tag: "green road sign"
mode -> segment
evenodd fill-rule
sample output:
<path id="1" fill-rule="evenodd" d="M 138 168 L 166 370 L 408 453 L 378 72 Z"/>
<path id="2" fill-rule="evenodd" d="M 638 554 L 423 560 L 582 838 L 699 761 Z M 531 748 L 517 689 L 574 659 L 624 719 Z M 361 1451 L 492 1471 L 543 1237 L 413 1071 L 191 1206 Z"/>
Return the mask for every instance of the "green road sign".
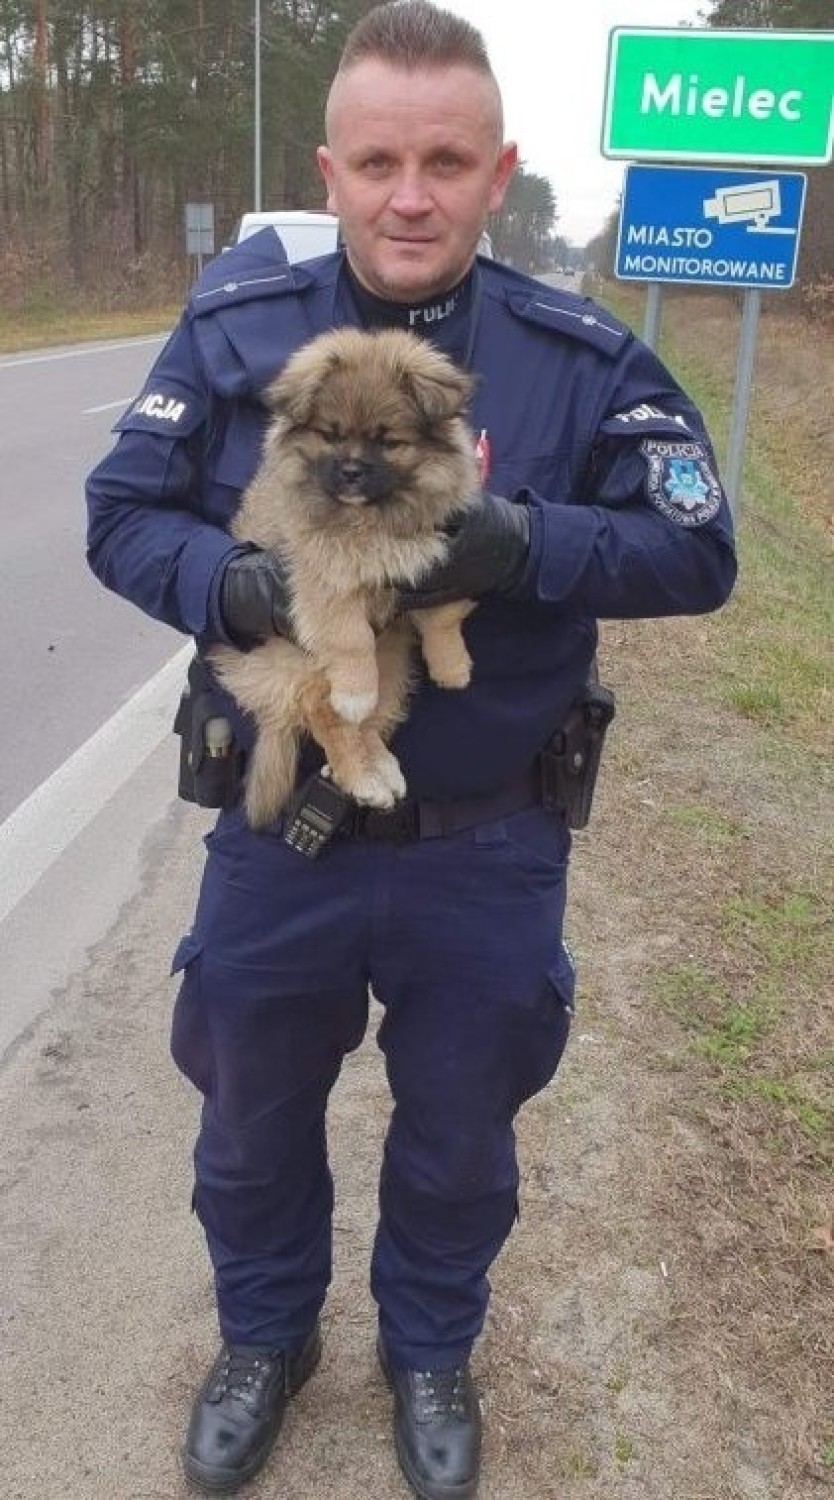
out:
<path id="1" fill-rule="evenodd" d="M 817 163 L 830 161 L 834 147 L 834 31 L 799 32 L 615 28 L 610 34 L 602 147 L 603 155 L 614 158 L 785 163 Z"/>

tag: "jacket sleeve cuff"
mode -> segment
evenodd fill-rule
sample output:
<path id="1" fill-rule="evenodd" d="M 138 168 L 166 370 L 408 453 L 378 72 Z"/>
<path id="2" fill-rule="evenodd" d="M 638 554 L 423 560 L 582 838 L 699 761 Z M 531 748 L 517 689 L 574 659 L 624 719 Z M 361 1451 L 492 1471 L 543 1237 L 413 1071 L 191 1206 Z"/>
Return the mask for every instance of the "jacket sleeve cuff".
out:
<path id="1" fill-rule="evenodd" d="M 530 545 L 527 562 L 520 581 L 514 593 L 516 597 L 548 604 L 561 604 L 570 598 L 584 574 L 594 549 L 599 527 L 599 517 L 594 509 L 581 506 L 545 503 L 532 491 L 525 489 L 518 493 L 517 499 L 527 504 L 530 518 Z"/>
<path id="2" fill-rule="evenodd" d="M 190 539 L 180 560 L 178 582 L 179 605 L 185 629 L 193 635 L 232 644 L 224 629 L 219 606 L 219 597 L 223 574 L 228 561 L 249 549 L 236 544 L 222 529 L 204 526 Z"/>

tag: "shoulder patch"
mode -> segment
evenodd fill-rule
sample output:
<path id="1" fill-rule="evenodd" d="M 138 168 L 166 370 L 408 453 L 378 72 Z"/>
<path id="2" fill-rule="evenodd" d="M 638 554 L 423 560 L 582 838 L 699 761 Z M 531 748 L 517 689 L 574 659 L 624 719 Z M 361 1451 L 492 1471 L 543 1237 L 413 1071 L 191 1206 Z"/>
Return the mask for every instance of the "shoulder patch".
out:
<path id="1" fill-rule="evenodd" d="M 722 496 L 721 485 L 713 470 L 704 445 L 700 443 L 648 439 L 639 445 L 647 467 L 646 490 L 650 503 L 665 516 L 680 526 L 694 528 L 705 524 L 714 518 L 720 507 Z"/>
<path id="2" fill-rule="evenodd" d="M 157 385 L 151 385 L 134 400 L 112 428 L 114 432 L 137 431 L 152 432 L 176 437 L 188 435 L 196 429 L 204 415 L 204 405 L 198 398 L 164 382 Z"/>
<path id="3" fill-rule="evenodd" d="M 601 431 L 610 436 L 628 436 L 653 434 L 695 437 L 694 431 L 683 415 L 646 401 L 642 401 L 627 409 L 614 413 L 601 424 Z"/>
<path id="4" fill-rule="evenodd" d="M 542 286 L 541 292 L 532 294 L 509 292 L 507 298 L 508 304 L 515 315 L 524 321 L 582 341 L 611 356 L 619 355 L 630 335 L 630 330 L 593 302 L 579 297 L 563 298 L 550 294 L 547 287 Z"/>

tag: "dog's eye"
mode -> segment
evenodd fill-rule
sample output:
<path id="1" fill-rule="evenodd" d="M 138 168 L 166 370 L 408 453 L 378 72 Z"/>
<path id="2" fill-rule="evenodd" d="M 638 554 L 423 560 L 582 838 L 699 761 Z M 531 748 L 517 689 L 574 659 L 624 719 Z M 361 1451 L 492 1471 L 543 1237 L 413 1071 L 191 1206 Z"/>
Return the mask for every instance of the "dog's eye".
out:
<path id="1" fill-rule="evenodd" d="M 383 430 L 377 434 L 377 441 L 381 447 L 387 450 L 392 450 L 399 449 L 407 445 L 405 441 Z"/>
<path id="2" fill-rule="evenodd" d="M 326 442 L 331 443 L 338 443 L 344 440 L 344 435 L 337 426 L 333 425 L 326 427 L 318 427 L 313 430 Z"/>

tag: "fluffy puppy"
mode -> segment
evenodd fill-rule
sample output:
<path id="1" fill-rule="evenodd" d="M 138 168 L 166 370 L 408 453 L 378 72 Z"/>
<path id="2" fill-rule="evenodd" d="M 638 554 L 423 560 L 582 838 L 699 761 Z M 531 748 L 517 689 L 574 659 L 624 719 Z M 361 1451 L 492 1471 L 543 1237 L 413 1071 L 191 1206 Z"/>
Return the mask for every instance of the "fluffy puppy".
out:
<path id="1" fill-rule="evenodd" d="M 465 688 L 472 672 L 460 625 L 474 606 L 471 601 L 396 616 L 397 587 L 416 584 L 449 547 L 443 527 L 476 498 L 479 478 L 473 435 L 462 414 L 472 387 L 470 377 L 429 344 L 404 331 L 340 329 L 319 336 L 297 352 L 265 394 L 273 413 L 259 470 L 245 493 L 231 529 L 234 536 L 279 554 L 289 571 L 294 640 L 273 637 L 247 654 L 216 646 L 210 660 L 219 680 L 256 722 L 257 735 L 246 778 L 245 803 L 249 824 L 261 828 L 280 812 L 295 782 L 301 735 L 308 732 L 322 747 L 335 782 L 359 802 L 389 808 L 406 792 L 399 764 L 385 743 L 405 714 L 414 656 L 415 626 L 430 677 L 444 688 Z"/>

